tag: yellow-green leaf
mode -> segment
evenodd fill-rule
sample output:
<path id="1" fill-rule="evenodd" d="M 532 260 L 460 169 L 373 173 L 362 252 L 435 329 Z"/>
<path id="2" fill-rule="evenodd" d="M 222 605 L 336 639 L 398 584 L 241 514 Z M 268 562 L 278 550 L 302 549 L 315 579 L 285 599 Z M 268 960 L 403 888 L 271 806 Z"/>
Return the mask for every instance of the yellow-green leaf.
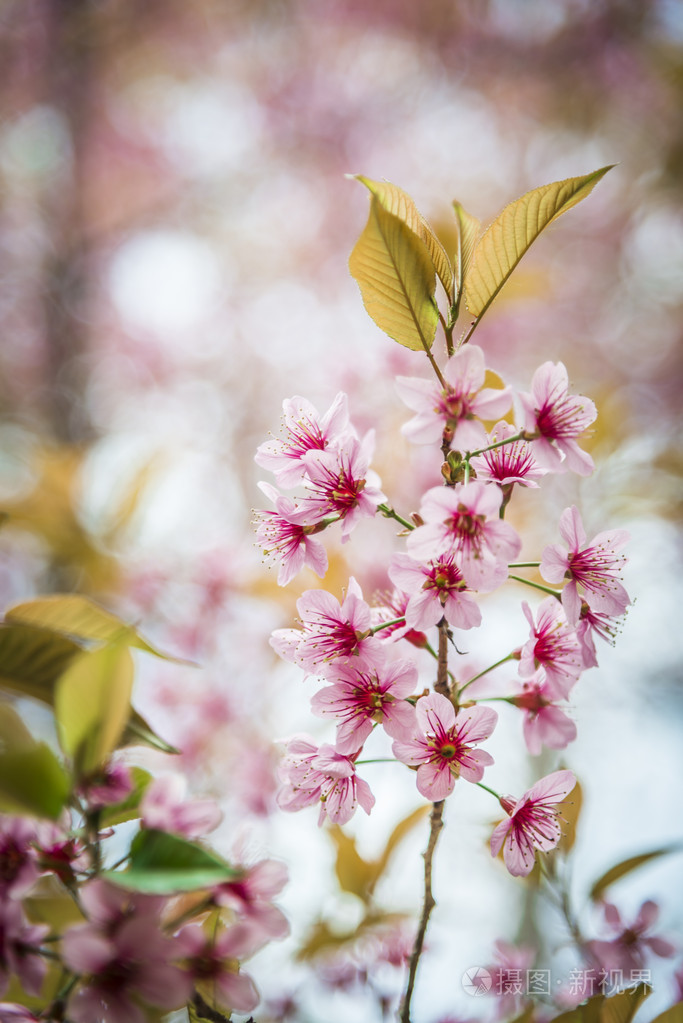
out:
<path id="1" fill-rule="evenodd" d="M 81 641 L 100 643 L 108 643 L 115 639 L 125 637 L 128 644 L 161 657 L 166 657 L 137 633 L 134 628 L 92 600 L 79 594 L 59 594 L 42 597 L 14 606 L 6 612 L 5 619 L 11 623 L 22 623 L 54 631 Z"/>
<path id="2" fill-rule="evenodd" d="M 595 185 L 612 167 L 607 166 L 587 175 L 568 179 L 533 189 L 507 206 L 487 229 L 475 248 L 470 267 L 464 281 L 464 293 L 468 309 L 476 318 L 481 318 L 532 243 L 549 224 L 589 195 Z"/>
<path id="3" fill-rule="evenodd" d="M 425 243 L 397 216 L 387 211 L 376 197 L 372 195 L 368 222 L 349 258 L 349 270 L 359 285 L 366 310 L 378 326 L 394 340 L 414 351 L 429 351 L 434 339 L 439 312 L 434 300 L 435 284 L 435 272 L 433 262 Z"/>
<path id="4" fill-rule="evenodd" d="M 399 187 L 387 182 L 374 181 L 361 175 L 356 175 L 355 178 L 366 186 L 388 212 L 398 217 L 425 243 L 437 275 L 450 299 L 452 295 L 453 283 L 453 269 L 446 251 L 428 223 L 419 211 L 411 197 Z"/>
<path id="5" fill-rule="evenodd" d="M 633 988 L 629 988 L 605 999 L 600 1012 L 600 1023 L 630 1023 L 642 1003 L 651 994 L 652 988 L 641 982 Z"/>
<path id="6" fill-rule="evenodd" d="M 120 742 L 120 746 L 145 745 L 170 754 L 179 754 L 180 751 L 158 735 L 138 712 L 131 708 L 130 716 Z"/>
<path id="7" fill-rule="evenodd" d="M 104 807 L 100 813 L 100 827 L 107 828 L 140 817 L 140 803 L 146 789 L 153 777 L 150 773 L 142 768 L 133 766 L 130 770 L 134 787 L 127 797 L 119 803 Z"/>
<path id="8" fill-rule="evenodd" d="M 607 888 L 625 875 L 654 859 L 681 850 L 681 844 L 674 844 L 669 846 L 627 858 L 605 872 L 593 885 L 590 891 L 590 898 L 595 901 L 599 900 Z"/>
<path id="9" fill-rule="evenodd" d="M 29 696 L 51 705 L 53 698 L 53 689 L 56 679 L 60 677 L 70 662 L 82 649 L 64 636 L 28 625 L 13 625 L 0 625 L 0 687 L 23 696 Z"/>
<path id="10" fill-rule="evenodd" d="M 83 651 L 71 663 L 57 683 L 55 690 L 55 711 L 61 745 L 65 752 L 74 758 L 76 769 L 80 775 L 86 775 L 97 769 L 117 746 L 129 717 L 134 669 L 131 652 L 123 641 L 91 651 Z"/>
<path id="11" fill-rule="evenodd" d="M 570 851 L 575 843 L 576 831 L 582 805 L 582 790 L 578 780 L 575 786 L 564 801 L 558 805 L 559 816 L 562 823 L 562 836 L 558 844 L 558 848 L 566 853 Z"/>
<path id="12" fill-rule="evenodd" d="M 406 817 L 399 821 L 390 834 L 382 854 L 376 864 L 376 881 L 385 870 L 393 853 L 397 847 L 414 828 L 427 816 L 431 809 L 429 804 L 419 806 Z"/>
<path id="13" fill-rule="evenodd" d="M 366 902 L 375 877 L 374 864 L 366 861 L 358 853 L 354 839 L 348 835 L 338 826 L 333 826 L 330 830 L 330 834 L 337 848 L 335 870 L 340 886 L 343 890 L 352 893 Z"/>
<path id="14" fill-rule="evenodd" d="M 683 1001 L 672 1006 L 656 1017 L 651 1023 L 683 1023 Z"/>
<path id="15" fill-rule="evenodd" d="M 458 248 L 455 254 L 454 263 L 455 285 L 455 300 L 459 300 L 462 290 L 462 285 L 470 265 L 475 246 L 481 230 L 480 220 L 468 213 L 458 201 L 454 200 L 452 204 L 456 220 L 458 236 Z"/>

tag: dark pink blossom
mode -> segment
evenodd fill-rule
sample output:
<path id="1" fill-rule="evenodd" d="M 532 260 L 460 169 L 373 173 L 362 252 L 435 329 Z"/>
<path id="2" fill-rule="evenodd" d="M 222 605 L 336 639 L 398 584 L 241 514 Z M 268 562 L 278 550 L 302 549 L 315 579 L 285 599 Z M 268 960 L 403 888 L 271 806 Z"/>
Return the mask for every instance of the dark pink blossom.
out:
<path id="1" fill-rule="evenodd" d="M 24 1007 L 16 1003 L 0 1002 L 0 1023 L 40 1023 L 39 1018 Z"/>
<path id="2" fill-rule="evenodd" d="M 582 601 L 586 602 L 592 611 L 613 616 L 622 614 L 630 602 L 629 596 L 619 579 L 619 574 L 626 560 L 625 556 L 618 553 L 630 539 L 627 530 L 615 530 L 602 532 L 596 535 L 588 546 L 579 510 L 573 505 L 562 513 L 559 524 L 559 531 L 566 544 L 566 548 L 558 544 L 549 545 L 544 549 L 540 569 L 543 578 L 554 585 L 569 579 L 562 592 L 562 602 L 570 623 L 576 626 L 580 617 Z"/>
<path id="3" fill-rule="evenodd" d="M 565 698 L 579 677 L 584 667 L 581 645 L 574 628 L 569 625 L 562 604 L 553 596 L 546 598 L 539 606 L 535 623 L 529 604 L 522 602 L 522 608 L 531 628 L 530 638 L 522 648 L 520 654 L 519 673 L 522 678 L 531 678 L 540 667 L 545 668 L 547 693 L 560 698 Z"/>
<path id="4" fill-rule="evenodd" d="M 283 629 L 273 632 L 270 642 L 278 654 L 285 659 L 300 666 L 310 673 L 322 673 L 328 663 L 353 661 L 359 666 L 373 665 L 376 654 L 382 655 L 379 641 L 371 635 L 372 615 L 369 605 L 363 600 L 362 591 L 355 579 L 351 577 L 345 597 L 341 604 L 333 595 L 324 590 L 307 590 L 296 603 L 302 629 Z"/>
<path id="5" fill-rule="evenodd" d="M 67 966 L 81 977 L 79 984 L 69 999 L 67 1017 L 77 1023 L 145 1023 L 146 1015 L 140 1003 L 164 1010 L 178 1009 L 185 1004 L 191 992 L 191 977 L 171 962 L 175 955 L 173 943 L 160 930 L 160 915 L 166 901 L 162 898 L 132 894 L 99 880 L 94 880 L 80 890 L 80 900 L 89 922 L 68 929 L 62 938 L 62 956 Z"/>
<path id="6" fill-rule="evenodd" d="M 396 386 L 400 398 L 418 414 L 402 427 L 402 431 L 409 440 L 418 443 L 441 443 L 443 437 L 453 448 L 462 451 L 474 450 L 486 445 L 486 434 L 481 419 L 492 420 L 506 413 L 512 402 L 511 388 L 495 389 L 483 388 L 486 372 L 484 351 L 476 346 L 468 344 L 455 353 L 447 362 L 443 373 L 447 387 L 443 389 L 438 382 L 415 378 L 397 377 Z"/>
<path id="7" fill-rule="evenodd" d="M 533 948 L 525 946 L 514 946 L 499 939 L 495 944 L 495 961 L 485 966 L 491 978 L 490 993 L 497 998 L 499 1015 L 503 1018 L 509 1019 L 520 1013 L 523 1007 L 524 995 L 528 993 L 527 972 L 531 967 L 536 957 L 536 952 Z"/>
<path id="8" fill-rule="evenodd" d="M 470 782 L 481 781 L 485 767 L 494 763 L 491 755 L 474 747 L 491 735 L 497 721 L 497 713 L 492 709 L 477 706 L 460 711 L 457 716 L 451 701 L 437 692 L 419 699 L 416 708 L 418 734 L 408 741 L 395 741 L 392 746 L 395 757 L 410 766 L 417 766 L 417 787 L 421 794 L 432 801 L 443 799 L 453 790 L 456 778 L 461 777 Z"/>
<path id="9" fill-rule="evenodd" d="M 0 898 L 21 899 L 31 887 L 39 876 L 38 853 L 34 846 L 36 835 L 36 825 L 24 817 L 0 816 Z"/>
<path id="10" fill-rule="evenodd" d="M 407 554 L 395 553 L 388 570 L 389 577 L 395 585 L 402 588 L 409 596 L 405 611 L 406 625 L 412 628 L 421 629 L 436 625 L 444 616 L 450 625 L 464 630 L 481 625 L 481 612 L 468 589 L 463 575 L 452 552 L 448 552 L 424 562 Z"/>
<path id="11" fill-rule="evenodd" d="M 373 626 L 381 625 L 386 622 L 394 622 L 383 627 L 375 634 L 380 641 L 396 641 L 404 639 L 418 648 L 424 648 L 428 641 L 425 633 L 411 628 L 403 621 L 394 621 L 398 619 L 405 619 L 409 595 L 400 589 L 395 587 L 392 592 L 384 592 L 377 595 L 377 600 L 382 600 L 382 604 L 371 609 Z"/>
<path id="12" fill-rule="evenodd" d="M 316 530 L 316 525 L 312 523 L 310 509 L 299 506 L 290 498 L 279 494 L 277 490 L 269 484 L 261 482 L 259 487 L 275 505 L 276 511 L 256 510 L 256 542 L 261 548 L 265 556 L 273 559 L 279 566 L 277 581 L 279 586 L 285 586 L 307 565 L 321 578 L 326 574 L 328 563 L 327 554 L 321 542 L 312 535 Z"/>
<path id="13" fill-rule="evenodd" d="M 523 735 L 529 752 L 533 755 L 539 755 L 544 747 L 555 749 L 563 749 L 576 738 L 577 732 L 575 723 L 567 716 L 562 707 L 558 706 L 556 694 L 549 687 L 542 668 L 535 675 L 523 682 L 521 693 L 509 699 L 510 703 L 524 711 Z"/>
<path id="14" fill-rule="evenodd" d="M 39 995 L 47 970 L 47 961 L 40 956 L 39 946 L 50 930 L 49 926 L 44 924 L 30 924 L 25 915 L 20 902 L 12 899 L 0 900 L 0 995 L 5 993 L 12 977 L 17 977 L 27 995 Z"/>
<path id="15" fill-rule="evenodd" d="M 306 486 L 309 495 L 301 500 L 300 505 L 310 517 L 310 521 L 317 522 L 328 516 L 337 516 L 342 520 L 342 542 L 347 540 L 350 533 L 362 517 L 373 517 L 376 513 L 378 505 L 386 499 L 380 488 L 381 481 L 375 472 L 369 468 L 369 458 L 368 449 L 373 445 L 370 435 L 361 442 L 355 438 L 347 439 L 341 448 L 325 451 L 311 450 L 303 456 L 307 477 Z"/>
<path id="16" fill-rule="evenodd" d="M 508 562 L 517 556 L 521 548 L 521 540 L 513 528 L 497 516 L 504 496 L 499 487 L 476 481 L 463 485 L 431 488 L 423 497 L 420 512 L 424 525 L 413 530 L 407 540 L 408 552 L 417 559 L 437 558 L 449 549 L 456 559 L 467 585 L 475 590 L 487 592 L 502 584 L 508 576 Z"/>
<path id="17" fill-rule="evenodd" d="M 184 926 L 174 938 L 174 955 L 182 960 L 200 994 L 204 985 L 218 1009 L 230 1014 L 233 1010 L 242 1013 L 250 1012 L 259 1003 L 259 996 L 251 977 L 240 969 L 239 960 L 250 955 L 263 943 L 261 934 L 248 924 L 240 923 L 222 930 L 217 936 L 207 935 L 199 923 Z"/>
<path id="18" fill-rule="evenodd" d="M 549 470 L 539 465 L 534 455 L 530 442 L 520 439 L 487 451 L 471 459 L 471 465 L 478 480 L 492 482 L 509 487 L 515 483 L 532 488 L 538 488 L 537 480 L 547 474 Z M 496 424 L 482 447 L 497 444 L 519 434 L 519 429 L 503 420 Z"/>
<path id="19" fill-rule="evenodd" d="M 569 395 L 567 371 L 563 363 L 546 362 L 536 370 L 532 382 L 531 393 L 521 393 L 520 397 L 525 415 L 525 432 L 533 438 L 534 452 L 540 463 L 553 471 L 560 472 L 567 468 L 582 476 L 589 475 L 595 467 L 592 458 L 578 446 L 577 440 L 596 419 L 597 413 L 594 403 L 589 399 L 582 396 Z"/>
<path id="20" fill-rule="evenodd" d="M 120 763 L 111 762 L 104 765 L 98 774 L 85 779 L 79 787 L 79 793 L 90 808 L 96 809 L 122 802 L 133 791 L 134 785 L 130 771 L 125 765 Z"/>
<path id="21" fill-rule="evenodd" d="M 289 489 L 296 486 L 306 477 L 306 468 L 302 459 L 307 452 L 313 450 L 325 450 L 348 432 L 349 421 L 347 395 L 339 391 L 327 412 L 322 417 L 306 398 L 296 396 L 283 401 L 284 422 L 286 433 L 284 440 L 275 438 L 260 445 L 254 459 L 258 465 L 273 472 L 279 485 Z"/>
<path id="22" fill-rule="evenodd" d="M 263 934 L 265 939 L 281 938 L 289 934 L 289 923 L 280 909 L 272 904 L 272 898 L 279 893 L 288 880 L 288 872 L 285 864 L 274 860 L 261 860 L 249 868 L 245 868 L 240 876 L 225 882 L 213 889 L 213 900 L 218 905 L 231 908 L 243 919 Z"/>
<path id="23" fill-rule="evenodd" d="M 185 799 L 187 784 L 186 779 L 181 774 L 162 774 L 153 779 L 146 788 L 140 804 L 140 808 L 143 827 L 169 832 L 191 839 L 199 837 L 215 829 L 222 819 L 222 813 L 216 802 L 211 799 Z"/>
<path id="24" fill-rule="evenodd" d="M 332 716 L 338 720 L 336 746 L 339 753 L 350 754 L 358 752 L 373 729 L 374 723 L 379 722 L 390 736 L 397 739 L 409 739 L 414 730 L 415 709 L 404 699 L 413 694 L 417 681 L 417 669 L 412 661 L 400 660 L 389 663 L 382 647 L 382 656 L 373 667 L 364 669 L 351 664 L 337 666 L 330 677 L 332 684 L 319 691 L 312 699 L 312 711 L 319 716 Z"/>
<path id="25" fill-rule="evenodd" d="M 320 802 L 319 825 L 328 817 L 333 823 L 344 824 L 350 820 L 359 804 L 369 814 L 376 801 L 367 783 L 356 775 L 353 759 L 340 753 L 332 745 L 324 745 L 319 748 L 305 737 L 298 737 L 287 742 L 287 753 L 281 764 L 281 777 L 284 783 L 277 796 L 278 805 L 284 810 L 293 811 Z"/>
<path id="26" fill-rule="evenodd" d="M 563 801 L 576 784 L 576 778 L 570 770 L 561 770 L 553 773 L 541 779 L 518 800 L 510 796 L 503 796 L 500 801 L 509 817 L 496 826 L 491 839 L 491 854 L 496 857 L 502 848 L 506 868 L 515 876 L 526 876 L 531 872 L 535 859 L 535 850 L 548 851 L 556 846 L 562 835 L 558 817 L 559 812 L 557 804 Z"/>

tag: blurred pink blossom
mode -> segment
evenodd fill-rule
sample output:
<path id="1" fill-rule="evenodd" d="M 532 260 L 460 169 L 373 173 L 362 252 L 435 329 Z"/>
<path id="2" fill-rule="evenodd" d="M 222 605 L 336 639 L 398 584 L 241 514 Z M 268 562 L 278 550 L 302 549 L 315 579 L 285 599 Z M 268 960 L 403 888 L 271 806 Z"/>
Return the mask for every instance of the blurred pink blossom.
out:
<path id="1" fill-rule="evenodd" d="M 615 936 L 610 940 L 593 940 L 586 943 L 590 952 L 606 971 L 622 971 L 626 973 L 643 968 L 650 952 L 660 957 L 669 958 L 675 954 L 677 948 L 672 943 L 650 933 L 659 916 L 659 908 L 653 900 L 647 900 L 642 904 L 634 922 L 628 926 L 624 923 L 618 910 L 613 904 L 604 902 L 603 907 L 604 919 L 605 923 Z"/>
<path id="2" fill-rule="evenodd" d="M 140 804 L 142 827 L 170 832 L 190 839 L 199 837 L 215 829 L 222 819 L 222 812 L 213 799 L 184 799 L 188 783 L 181 774 L 163 774 L 153 779 L 146 788 Z"/>
<path id="3" fill-rule="evenodd" d="M 241 923 L 223 930 L 215 937 L 207 935 L 200 924 L 189 924 L 180 930 L 174 940 L 174 955 L 184 960 L 184 964 L 196 985 L 205 984 L 210 985 L 211 994 L 219 1009 L 229 1013 L 233 1010 L 240 1012 L 249 1012 L 259 1003 L 259 996 L 251 977 L 240 970 L 238 960 L 250 955 L 263 943 L 261 933 L 248 924 Z"/>
<path id="4" fill-rule="evenodd" d="M 0 995 L 5 993 L 12 977 L 17 977 L 28 995 L 39 995 L 47 970 L 47 962 L 39 955 L 39 946 L 51 929 L 47 924 L 32 924 L 26 919 L 21 903 L 12 899 L 0 900 Z"/>

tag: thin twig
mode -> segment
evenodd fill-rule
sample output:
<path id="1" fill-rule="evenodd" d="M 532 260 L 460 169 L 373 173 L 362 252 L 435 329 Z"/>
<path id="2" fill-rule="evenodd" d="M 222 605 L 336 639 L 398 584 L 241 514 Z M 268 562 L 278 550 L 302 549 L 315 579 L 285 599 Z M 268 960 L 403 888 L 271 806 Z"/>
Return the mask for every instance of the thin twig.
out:
<path id="1" fill-rule="evenodd" d="M 448 624 L 444 616 L 438 624 L 439 634 L 439 643 L 437 659 L 437 677 L 434 687 L 435 692 L 439 693 L 449 699 L 451 696 L 451 690 L 449 682 L 448 659 L 448 641 L 449 635 Z"/>
<path id="2" fill-rule="evenodd" d="M 400 1023 L 410 1023 L 410 1008 L 417 970 L 422 951 L 429 919 L 433 909 L 436 904 L 432 892 L 432 862 L 439 834 L 443 826 L 443 816 L 444 800 L 433 803 L 430 818 L 430 831 L 428 843 L 424 856 L 425 869 L 424 874 L 424 899 L 421 917 L 409 963 L 408 980 L 404 997 L 401 1003 L 399 1014 Z"/>

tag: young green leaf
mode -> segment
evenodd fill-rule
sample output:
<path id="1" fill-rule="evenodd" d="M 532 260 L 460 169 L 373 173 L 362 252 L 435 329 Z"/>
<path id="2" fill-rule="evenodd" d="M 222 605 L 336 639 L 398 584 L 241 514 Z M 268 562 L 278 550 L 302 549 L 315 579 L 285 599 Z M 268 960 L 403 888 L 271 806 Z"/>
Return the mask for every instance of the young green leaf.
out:
<path id="1" fill-rule="evenodd" d="M 129 869 L 122 871 L 107 871 L 101 876 L 122 887 L 150 894 L 167 895 L 212 887 L 240 876 L 241 874 L 215 854 L 199 845 L 172 834 L 152 829 L 144 829 L 138 833 L 131 845 Z"/>
<path id="2" fill-rule="evenodd" d="M 612 167 L 607 166 L 585 176 L 572 178 L 533 189 L 507 206 L 487 229 L 475 248 L 470 267 L 464 281 L 464 293 L 468 309 L 478 320 L 482 317 L 532 243 L 547 226 L 590 194 L 594 186 Z"/>
<path id="3" fill-rule="evenodd" d="M 393 339 L 412 350 L 428 352 L 434 340 L 439 311 L 434 300 L 435 284 L 434 265 L 425 243 L 397 216 L 387 211 L 376 197 L 372 195 L 368 222 L 349 258 L 349 270 L 359 285 L 366 310 L 378 326 Z"/>
<path id="4" fill-rule="evenodd" d="M 126 821 L 132 820 L 140 817 L 140 803 L 145 791 L 153 776 L 147 771 L 139 767 L 133 766 L 130 770 L 134 786 L 133 790 L 129 794 L 122 802 L 104 807 L 101 811 L 99 821 L 102 828 L 111 827 Z"/>
<path id="5" fill-rule="evenodd" d="M 127 644 L 163 658 L 167 657 L 139 635 L 135 629 L 107 610 L 88 598 L 78 594 L 60 594 L 38 598 L 12 607 L 6 613 L 6 622 L 32 625 L 66 635 L 82 642 L 108 643 L 115 639 L 126 637 Z"/>
<path id="6" fill-rule="evenodd" d="M 387 212 L 399 217 L 427 247 L 436 273 L 447 295 L 451 300 L 453 291 L 453 269 L 445 249 L 436 236 L 428 223 L 419 211 L 411 197 L 399 187 L 387 182 L 374 181 L 361 175 L 355 175 L 355 179 L 364 184 Z"/>
<path id="7" fill-rule="evenodd" d="M 650 861 L 654 859 L 681 850 L 681 844 L 674 844 L 669 846 L 630 857 L 612 867 L 602 875 L 593 885 L 590 891 L 590 898 L 594 901 L 600 900 L 606 889 L 622 877 Z"/>
<path id="8" fill-rule="evenodd" d="M 131 712 L 120 742 L 119 746 L 145 745 L 170 754 L 178 754 L 180 751 L 158 735 L 138 712 L 131 708 Z"/>
<path id="9" fill-rule="evenodd" d="M 70 791 L 70 780 L 50 748 L 44 743 L 36 742 L 15 710 L 7 704 L 0 704 L 0 812 L 23 815 L 27 814 L 54 819 L 58 818 L 68 798 Z"/>
<path id="10" fill-rule="evenodd" d="M 55 711 L 60 742 L 65 753 L 73 757 L 77 773 L 85 776 L 96 770 L 117 746 L 129 717 L 134 668 L 131 654 L 126 642 L 117 642 L 92 651 L 83 651 L 73 660 L 57 683 L 55 689 Z"/>

